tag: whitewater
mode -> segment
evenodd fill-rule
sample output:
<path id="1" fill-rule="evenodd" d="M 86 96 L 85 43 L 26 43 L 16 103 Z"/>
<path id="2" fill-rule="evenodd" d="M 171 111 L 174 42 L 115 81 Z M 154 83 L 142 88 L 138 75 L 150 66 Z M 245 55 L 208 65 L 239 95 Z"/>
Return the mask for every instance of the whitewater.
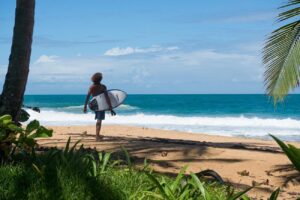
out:
<path id="1" fill-rule="evenodd" d="M 273 134 L 278 136 L 282 139 L 292 141 L 300 141 L 300 125 L 299 96 L 294 96 L 289 98 L 290 105 L 287 103 L 279 106 L 275 109 L 271 103 L 263 96 L 259 95 L 253 95 L 247 96 L 243 95 L 237 96 L 227 95 L 223 96 L 213 95 L 182 95 L 178 96 L 166 95 L 132 95 L 126 100 L 125 104 L 116 109 L 118 115 L 113 117 L 107 113 L 104 124 L 109 125 L 120 125 L 137 126 L 194 133 L 203 133 L 215 135 L 249 137 L 254 138 L 269 139 L 268 134 Z M 57 97 L 49 96 L 32 96 L 26 99 L 30 105 L 41 106 L 41 114 L 27 109 L 31 116 L 30 120 L 37 119 L 43 124 L 53 126 L 95 125 L 94 114 L 90 112 L 86 114 L 82 113 L 83 105 L 84 95 L 71 96 L 61 96 Z"/>

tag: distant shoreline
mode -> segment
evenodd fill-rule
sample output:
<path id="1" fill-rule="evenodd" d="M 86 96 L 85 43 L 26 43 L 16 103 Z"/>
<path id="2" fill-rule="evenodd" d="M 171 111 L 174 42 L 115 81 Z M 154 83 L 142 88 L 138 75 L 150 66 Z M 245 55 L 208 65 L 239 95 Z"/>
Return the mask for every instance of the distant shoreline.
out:
<path id="1" fill-rule="evenodd" d="M 168 94 L 168 93 L 135 93 L 128 93 L 128 95 L 261 95 L 269 97 L 267 96 L 269 95 L 262 93 L 227 93 L 229 94 L 222 93 L 218 93 L 214 94 L 206 93 L 173 93 Z M 51 96 L 60 95 L 87 95 L 85 94 L 58 94 L 52 93 L 54 94 L 25 94 L 25 96 L 34 96 L 34 95 L 38 96 L 42 96 L 53 95 Z M 290 94 L 286 96 L 296 95 L 300 95 L 300 93 L 296 93 L 298 94 Z"/>

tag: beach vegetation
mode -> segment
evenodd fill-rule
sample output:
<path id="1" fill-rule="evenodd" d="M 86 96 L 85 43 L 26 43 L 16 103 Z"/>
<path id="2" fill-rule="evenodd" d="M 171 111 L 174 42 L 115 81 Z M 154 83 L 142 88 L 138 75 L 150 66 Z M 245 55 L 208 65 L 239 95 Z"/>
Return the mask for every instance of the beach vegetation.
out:
<path id="1" fill-rule="evenodd" d="M 288 22 L 288 23 L 277 29 L 273 31 L 266 42 L 264 46 L 263 55 L 263 62 L 266 67 L 264 75 L 265 82 L 267 94 L 273 97 L 275 104 L 278 100 L 282 101 L 287 94 L 296 87 L 299 86 L 300 70 L 299 72 L 300 58 L 300 44 L 299 40 L 300 34 L 300 20 L 298 19 L 300 12 L 300 0 L 290 0 L 283 6 L 279 8 L 284 11 L 278 15 L 278 20 L 276 21 L 283 22 Z"/>
<path id="2" fill-rule="evenodd" d="M 289 159 L 294 167 L 299 173 L 295 175 L 294 175 L 288 179 L 289 181 L 293 179 L 298 178 L 300 177 L 300 149 L 291 144 L 286 144 L 281 140 L 275 136 L 270 134 L 270 135 L 276 142 L 280 147 L 285 154 Z M 270 200 L 277 199 L 279 195 L 280 191 L 280 188 L 277 188 L 271 195 Z"/>
<path id="3" fill-rule="evenodd" d="M 8 115 L 4 115 L 0 117 L 0 161 L 5 162 L 12 159 L 12 157 L 20 156 L 26 154 L 33 154 L 35 153 L 34 149 L 37 145 L 36 138 L 51 137 L 53 130 L 45 128 L 45 127 L 40 125 L 39 121 L 35 120 L 28 123 L 26 127 L 21 127 L 16 124 L 13 120 L 12 116 Z"/>
<path id="4" fill-rule="evenodd" d="M 269 199 L 270 200 L 277 200 L 280 192 L 280 188 L 278 188 L 274 191 L 273 191 Z"/>
<path id="5" fill-rule="evenodd" d="M 36 112 L 40 113 L 40 109 L 39 107 L 35 107 L 23 105 L 21 111 L 20 109 L 19 117 L 18 121 L 21 122 L 25 122 L 29 120 L 30 116 L 30 114 L 23 108 L 26 108 Z"/>
<path id="6" fill-rule="evenodd" d="M 278 138 L 273 135 L 270 135 L 276 142 L 287 156 L 297 171 L 300 173 L 300 149 L 291 144 L 287 144 L 287 145 L 282 141 Z M 300 177 L 300 174 L 299 175 Z"/>
<path id="7" fill-rule="evenodd" d="M 243 197 L 248 198 L 245 195 L 248 191 L 252 189 L 252 186 L 243 191 L 235 192 L 229 187 L 223 186 L 216 182 L 206 182 L 200 179 L 196 174 L 192 173 L 191 172 L 189 176 L 185 175 L 187 167 L 183 167 L 180 172 L 175 179 L 172 179 L 168 181 L 163 177 L 160 180 L 150 173 L 146 173 L 149 178 L 156 187 L 154 187 L 158 190 L 146 192 L 155 199 L 177 200 L 194 199 L 200 199 L 207 200 L 220 199 L 235 200 Z"/>
<path id="8" fill-rule="evenodd" d="M 135 166 L 127 151 L 122 151 L 113 153 L 107 152 L 98 152 L 94 150 L 83 148 L 83 145 L 78 146 L 79 141 L 75 143 L 71 147 L 71 140 L 69 139 L 64 149 L 51 148 L 41 152 L 37 151 L 34 155 L 28 154 L 13 162 L 0 166 L 0 199 L 107 199 L 111 200 L 120 199 L 144 199 L 148 200 L 153 199 L 208 199 L 233 199 L 246 198 L 245 193 L 252 188 L 242 191 L 235 191 L 233 187 L 221 184 L 217 182 L 200 178 L 194 173 L 187 174 L 187 167 L 182 168 L 179 174 L 175 177 L 165 175 L 156 173 L 152 170 L 146 158 L 142 166 Z"/>

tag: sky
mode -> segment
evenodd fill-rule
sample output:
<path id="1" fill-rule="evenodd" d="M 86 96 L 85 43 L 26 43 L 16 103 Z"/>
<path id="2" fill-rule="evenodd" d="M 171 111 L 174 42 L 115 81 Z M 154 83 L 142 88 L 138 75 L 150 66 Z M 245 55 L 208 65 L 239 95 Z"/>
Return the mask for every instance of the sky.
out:
<path id="1" fill-rule="evenodd" d="M 29 77 L 25 94 L 85 94 L 90 84 L 90 78 L 92 74 L 99 71 L 103 73 L 103 83 L 110 89 L 121 89 L 133 94 L 241 94 L 264 93 L 263 75 L 264 67 L 261 60 L 263 44 L 269 34 L 279 25 L 275 21 L 279 12 L 278 8 L 286 1 L 278 0 L 267 1 L 257 0 L 217 0 L 213 1 L 205 0 L 151 0 L 146 1 L 136 0 L 36 0 L 34 32 Z M 15 0 L 0 0 L 0 77 L 1 91 L 7 69 L 13 32 L 15 5 Z"/>

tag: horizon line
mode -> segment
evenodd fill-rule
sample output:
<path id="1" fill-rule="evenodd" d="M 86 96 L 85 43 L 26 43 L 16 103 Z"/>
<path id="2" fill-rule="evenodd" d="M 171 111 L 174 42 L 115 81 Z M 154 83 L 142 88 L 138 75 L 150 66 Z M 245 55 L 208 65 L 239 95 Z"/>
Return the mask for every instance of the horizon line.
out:
<path id="1" fill-rule="evenodd" d="M 264 95 L 268 96 L 267 94 L 263 93 L 126 93 L 129 95 Z M 29 95 L 87 95 L 84 93 L 72 93 L 62 94 L 64 93 L 58 94 L 53 93 L 47 94 L 43 94 L 33 93 L 31 94 L 24 94 L 24 96 Z M 287 94 L 290 95 L 300 95 L 297 93 L 295 94 Z"/>

